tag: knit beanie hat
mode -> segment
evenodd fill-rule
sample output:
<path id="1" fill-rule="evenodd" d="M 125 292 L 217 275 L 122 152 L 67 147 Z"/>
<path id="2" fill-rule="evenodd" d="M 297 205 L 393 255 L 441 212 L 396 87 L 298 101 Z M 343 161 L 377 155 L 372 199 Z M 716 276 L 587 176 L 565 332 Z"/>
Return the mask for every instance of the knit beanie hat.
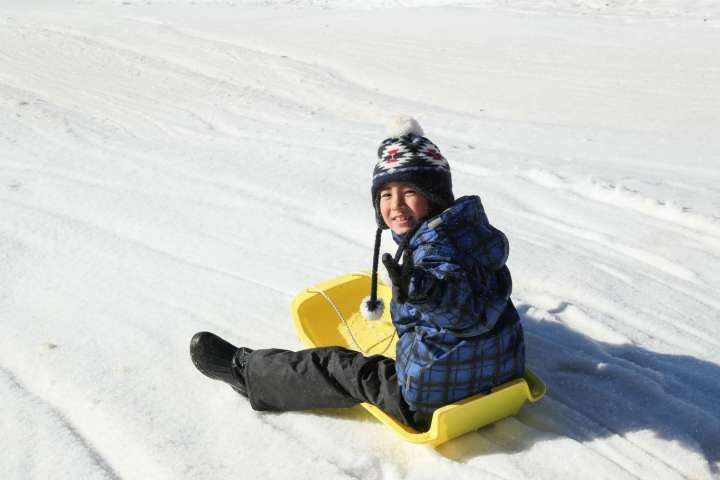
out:
<path id="1" fill-rule="evenodd" d="M 377 152 L 378 160 L 374 168 L 371 191 L 371 196 L 378 227 L 375 240 L 371 281 L 371 294 L 361 302 L 360 311 L 365 319 L 374 320 L 381 318 L 385 306 L 377 296 L 377 273 L 382 230 L 388 228 L 381 215 L 379 205 L 379 193 L 386 184 L 393 182 L 402 182 L 411 184 L 431 202 L 431 214 L 439 213 L 454 203 L 450 167 L 437 146 L 424 136 L 424 131 L 416 120 L 408 116 L 399 116 L 387 128 L 388 138 L 382 141 Z M 412 234 L 410 231 L 402 241 L 395 256 L 395 262 L 399 260 Z"/>
<path id="2" fill-rule="evenodd" d="M 425 136 L 422 128 L 415 119 L 407 116 L 400 116 L 388 125 L 387 132 L 389 137 L 382 141 L 377 152 L 378 160 L 374 168 L 371 195 L 378 226 L 383 229 L 388 228 L 382 218 L 379 208 L 379 193 L 383 186 L 392 182 L 403 182 L 412 184 L 427 198 L 438 213 L 453 204 L 454 200 L 450 169 L 449 165 L 437 146 Z"/>

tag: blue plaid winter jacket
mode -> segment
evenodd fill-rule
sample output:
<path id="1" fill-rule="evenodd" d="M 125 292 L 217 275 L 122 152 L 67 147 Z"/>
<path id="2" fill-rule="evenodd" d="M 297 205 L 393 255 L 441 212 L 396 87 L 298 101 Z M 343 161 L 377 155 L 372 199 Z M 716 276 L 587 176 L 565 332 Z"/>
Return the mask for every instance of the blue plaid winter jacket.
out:
<path id="1" fill-rule="evenodd" d="M 510 300 L 512 284 L 509 271 L 505 265 L 509 249 L 507 238 L 502 232 L 490 225 L 478 196 L 461 197 L 447 210 L 423 223 L 408 242 L 415 264 L 408 292 L 410 300 L 402 305 L 391 301 L 391 316 L 399 336 L 396 359 L 397 376 L 404 399 L 415 411 L 430 412 L 441 406 L 478 393 L 489 391 L 492 387 L 523 375 L 525 358 L 523 332 L 516 309 Z M 396 242 L 402 241 L 402 236 L 393 235 Z"/>

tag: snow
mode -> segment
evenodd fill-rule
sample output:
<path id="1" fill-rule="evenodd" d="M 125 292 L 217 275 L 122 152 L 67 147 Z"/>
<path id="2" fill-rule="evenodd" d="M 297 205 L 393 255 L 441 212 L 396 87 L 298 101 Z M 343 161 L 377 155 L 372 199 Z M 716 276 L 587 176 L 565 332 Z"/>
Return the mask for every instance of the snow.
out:
<path id="1" fill-rule="evenodd" d="M 220 0 L 3 1 L 0 10 L 0 447 L 0 478 L 411 478 L 720 478 L 720 260 L 720 4 L 701 0 L 475 0 L 266 1 Z M 415 116 L 452 165 L 456 195 L 480 194 L 491 221 L 509 235 L 515 299 L 525 326 L 529 363 L 549 385 L 548 397 L 514 416 L 437 448 L 407 444 L 360 410 L 271 414 L 255 412 L 230 389 L 197 373 L 187 355 L 188 340 L 196 331 L 211 330 L 243 346 L 300 348 L 287 307 L 298 290 L 342 273 L 370 269 L 374 224 L 369 198 L 370 169 L 387 121 L 400 112 Z"/>

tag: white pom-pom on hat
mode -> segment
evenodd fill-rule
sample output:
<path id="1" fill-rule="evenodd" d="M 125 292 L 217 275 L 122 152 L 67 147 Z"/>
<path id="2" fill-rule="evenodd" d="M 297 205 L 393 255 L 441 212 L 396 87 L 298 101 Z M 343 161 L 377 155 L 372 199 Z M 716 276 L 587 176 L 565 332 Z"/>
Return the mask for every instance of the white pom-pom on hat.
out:
<path id="1" fill-rule="evenodd" d="M 387 126 L 386 131 L 389 138 L 399 138 L 411 134 L 418 136 L 424 136 L 424 131 L 416 119 L 406 115 L 401 115 L 392 120 Z"/>

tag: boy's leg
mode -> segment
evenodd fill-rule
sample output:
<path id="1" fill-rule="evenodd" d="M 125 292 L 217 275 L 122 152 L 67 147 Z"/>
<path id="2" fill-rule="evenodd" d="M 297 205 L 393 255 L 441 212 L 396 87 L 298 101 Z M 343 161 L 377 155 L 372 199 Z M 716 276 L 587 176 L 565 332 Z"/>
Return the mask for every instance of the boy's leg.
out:
<path id="1" fill-rule="evenodd" d="M 362 402 L 371 403 L 404 423 L 424 430 L 429 422 L 429 415 L 418 415 L 411 411 L 402 397 L 397 381 L 394 360 L 377 355 L 366 357 L 355 351 L 339 347 L 320 347 L 295 352 L 277 349 L 255 350 L 248 358 L 244 373 L 249 397 L 252 407 L 257 410 L 291 411 L 318 408 L 350 407 Z"/>

